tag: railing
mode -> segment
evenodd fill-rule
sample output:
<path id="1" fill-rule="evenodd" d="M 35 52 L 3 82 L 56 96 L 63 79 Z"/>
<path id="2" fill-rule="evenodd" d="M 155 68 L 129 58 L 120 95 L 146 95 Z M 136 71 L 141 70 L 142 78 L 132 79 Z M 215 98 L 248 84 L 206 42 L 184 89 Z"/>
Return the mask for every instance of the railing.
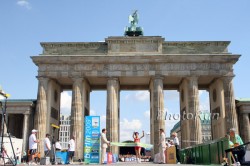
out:
<path id="1" fill-rule="evenodd" d="M 227 157 L 225 151 L 225 150 L 229 148 L 229 139 L 227 138 L 222 138 L 220 139 L 219 139 L 208 142 L 202 144 L 194 145 L 195 146 L 185 148 L 180 150 L 181 156 L 181 163 L 186 164 L 200 164 L 204 165 L 215 164 L 220 164 L 223 162 L 223 158 Z"/>

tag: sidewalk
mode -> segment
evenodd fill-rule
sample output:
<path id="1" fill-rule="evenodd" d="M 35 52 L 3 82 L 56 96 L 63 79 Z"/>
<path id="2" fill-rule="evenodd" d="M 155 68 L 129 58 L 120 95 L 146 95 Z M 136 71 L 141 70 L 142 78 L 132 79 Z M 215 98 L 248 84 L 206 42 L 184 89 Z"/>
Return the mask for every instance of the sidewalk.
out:
<path id="1" fill-rule="evenodd" d="M 174 166 L 180 166 L 178 165 L 185 166 L 194 166 L 194 165 L 180 164 L 157 164 L 150 162 L 144 162 L 140 163 L 132 162 L 118 162 L 120 163 L 105 164 L 107 166 L 113 166 L 117 165 L 126 166 L 141 166 L 139 165 L 146 166 L 158 165 L 161 166 L 159 165 Z M 69 166 L 73 165 L 71 166 L 76 165 L 74 166 L 81 165 L 97 166 L 99 166 L 102 164 L 89 164 L 73 163 L 75 164 L 66 165 L 64 166 Z M 21 165 L 17 165 L 20 166 L 28 166 L 28 164 L 19 164 Z M 195 165 L 195 166 L 199 166 L 197 165 Z"/>

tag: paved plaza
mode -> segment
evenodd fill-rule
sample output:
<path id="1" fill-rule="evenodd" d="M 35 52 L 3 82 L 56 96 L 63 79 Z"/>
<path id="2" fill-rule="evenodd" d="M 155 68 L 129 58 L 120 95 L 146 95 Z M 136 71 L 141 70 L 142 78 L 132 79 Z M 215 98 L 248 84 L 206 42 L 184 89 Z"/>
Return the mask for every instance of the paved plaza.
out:
<path id="1" fill-rule="evenodd" d="M 105 164 L 108 165 L 117 165 L 128 166 L 126 165 L 131 166 L 137 166 L 141 165 L 146 166 L 151 165 L 149 166 L 154 165 L 164 165 L 173 166 L 178 165 L 187 166 L 191 166 L 193 165 L 181 164 L 156 164 L 152 162 L 145 162 L 141 163 L 131 162 L 118 162 L 120 163 Z M 94 166 L 99 166 L 102 164 L 89 164 L 87 165 Z M 70 164 L 73 165 L 83 165 L 85 164 L 76 163 L 74 164 Z M 29 164 L 20 164 L 20 166 L 26 166 Z M 198 166 L 197 164 L 196 166 Z"/>

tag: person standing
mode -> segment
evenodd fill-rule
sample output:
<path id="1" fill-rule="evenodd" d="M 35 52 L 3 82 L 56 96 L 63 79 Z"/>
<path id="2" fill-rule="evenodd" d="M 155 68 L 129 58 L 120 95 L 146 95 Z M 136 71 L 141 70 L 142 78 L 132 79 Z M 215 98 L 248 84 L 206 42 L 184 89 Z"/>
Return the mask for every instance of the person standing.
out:
<path id="1" fill-rule="evenodd" d="M 136 158 L 137 162 L 140 163 L 141 163 L 141 147 L 139 146 L 135 146 Z M 143 130 L 143 134 L 140 138 L 139 135 L 139 133 L 138 132 L 134 132 L 132 137 L 133 137 L 135 143 L 140 143 L 140 139 L 144 137 L 144 132 Z"/>
<path id="2" fill-rule="evenodd" d="M 70 164 L 73 163 L 73 159 L 75 151 L 75 136 L 72 136 L 71 139 L 68 144 L 68 148 L 69 158 L 69 162 Z"/>
<path id="3" fill-rule="evenodd" d="M 165 155 L 166 145 L 165 136 L 166 138 L 164 131 L 164 129 L 161 129 L 159 130 L 160 134 L 160 140 L 158 141 L 160 141 L 158 145 L 159 147 L 160 159 L 159 163 L 161 164 L 165 163 Z"/>
<path id="4" fill-rule="evenodd" d="M 17 148 L 15 152 L 16 159 L 20 161 L 21 157 L 21 152 L 19 148 Z"/>
<path id="5" fill-rule="evenodd" d="M 173 134 L 172 132 L 173 142 L 174 145 L 176 150 L 176 154 L 177 164 L 180 164 L 180 156 L 179 152 L 180 154 L 179 150 L 180 152 L 179 140 L 177 136 L 177 133 L 175 132 Z"/>
<path id="6" fill-rule="evenodd" d="M 38 131 L 39 130 L 34 129 L 31 131 L 32 133 L 29 138 L 29 163 L 35 165 L 36 165 L 34 161 L 35 155 L 37 152 L 37 143 L 39 143 L 39 140 L 37 140 L 36 135 Z"/>
<path id="7" fill-rule="evenodd" d="M 101 151 L 102 149 L 101 158 L 101 164 L 104 164 L 105 154 L 106 156 L 106 150 L 108 146 L 110 143 L 111 142 L 107 140 L 106 135 L 107 130 L 104 128 L 103 130 L 102 128 L 101 139 Z"/>
<path id="8" fill-rule="evenodd" d="M 49 139 L 50 135 L 48 134 L 46 134 L 46 138 L 44 140 L 44 156 L 47 157 L 49 156 L 51 149 L 51 143 Z"/>
<path id="9" fill-rule="evenodd" d="M 55 144 L 56 151 L 61 151 L 62 148 L 60 143 L 59 140 L 58 138 Z"/>

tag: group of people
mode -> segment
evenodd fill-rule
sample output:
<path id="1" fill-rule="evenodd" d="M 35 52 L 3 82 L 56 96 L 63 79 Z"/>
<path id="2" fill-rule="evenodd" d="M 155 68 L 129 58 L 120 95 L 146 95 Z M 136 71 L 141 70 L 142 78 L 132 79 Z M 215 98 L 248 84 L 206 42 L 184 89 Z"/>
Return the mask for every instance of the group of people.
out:
<path id="1" fill-rule="evenodd" d="M 173 140 L 168 140 L 168 142 L 166 142 L 166 138 L 165 134 L 164 129 L 161 129 L 159 130 L 160 134 L 160 140 L 158 145 L 159 147 L 159 159 L 154 162 L 161 164 L 166 163 L 165 152 L 166 149 L 172 146 L 175 146 L 176 154 L 176 161 L 177 159 L 176 163 L 179 164 L 180 164 L 180 156 L 179 151 L 180 149 L 179 140 L 177 136 L 177 132 L 176 134 L 175 132 L 170 135 L 173 137 Z"/>
<path id="2" fill-rule="evenodd" d="M 29 150 L 28 152 L 29 156 L 28 160 L 30 165 L 31 164 L 36 165 L 35 156 L 36 158 L 38 153 L 37 150 L 37 146 L 40 141 L 36 137 L 36 133 L 37 135 L 38 130 L 33 129 L 29 138 Z M 43 141 L 44 141 L 44 157 L 46 157 L 50 156 L 50 151 L 51 153 L 52 148 L 50 140 L 50 134 L 46 134 L 46 136 Z M 72 163 L 74 155 L 75 149 L 75 138 L 76 137 L 72 136 L 68 144 L 69 159 L 69 163 Z M 57 141 L 55 143 L 55 150 L 57 151 L 61 151 L 62 149 L 58 138 Z"/>
<path id="3" fill-rule="evenodd" d="M 164 129 L 161 129 L 159 130 L 160 134 L 160 139 L 158 144 L 159 148 L 159 161 L 156 162 L 161 163 L 165 163 L 165 152 L 166 148 L 171 146 L 175 146 L 176 150 L 176 155 L 178 165 L 180 163 L 180 159 L 179 150 L 180 150 L 179 141 L 177 135 L 177 133 L 172 133 L 173 138 L 173 142 L 170 144 L 171 143 L 166 143 Z M 101 138 L 101 151 L 102 149 L 101 158 L 101 163 L 104 164 L 105 154 L 106 156 L 106 150 L 109 145 L 110 145 L 110 141 L 107 140 L 106 135 L 107 130 L 106 129 L 102 129 Z M 135 146 L 136 161 L 139 163 L 141 163 L 141 147 L 139 146 Z M 132 136 L 132 139 L 133 137 L 135 143 L 140 143 L 140 141 L 144 136 L 144 130 L 142 133 L 142 137 L 141 135 L 140 137 L 138 132 L 134 132 Z"/>
<path id="4" fill-rule="evenodd" d="M 173 139 L 172 141 L 168 140 L 166 143 L 166 137 L 164 131 L 164 129 L 160 129 L 159 132 L 160 137 L 158 145 L 159 147 L 159 158 L 158 163 L 166 163 L 165 155 L 165 151 L 167 147 L 175 146 L 177 163 L 178 165 L 180 162 L 180 153 L 179 155 L 180 148 L 179 141 L 177 135 L 177 133 L 172 133 L 171 135 Z M 33 129 L 31 134 L 29 138 L 29 163 L 35 164 L 35 156 L 37 153 L 37 145 L 40 141 L 36 138 L 37 130 Z M 104 164 L 105 157 L 106 153 L 106 149 L 110 146 L 110 141 L 107 140 L 106 135 L 107 130 L 104 128 L 103 130 L 102 128 L 101 139 L 101 163 Z M 235 133 L 235 129 L 230 129 L 230 132 L 228 136 L 230 137 L 230 144 L 232 147 L 236 147 L 243 144 L 243 142 L 239 135 Z M 69 160 L 70 163 L 72 163 L 74 155 L 75 149 L 75 138 L 76 137 L 72 136 L 68 144 Z M 44 140 L 44 155 L 49 157 L 51 149 L 50 135 L 46 133 L 46 136 Z M 241 150 L 232 150 L 232 154 L 237 157 L 237 158 L 240 163 L 244 162 L 245 149 L 241 148 L 239 149 Z M 144 130 L 141 137 L 138 132 L 134 132 L 132 136 L 132 139 L 133 137 L 135 143 L 140 143 L 140 141 L 144 136 Z M 138 163 L 141 163 L 141 147 L 139 146 L 135 146 L 136 159 Z M 56 151 L 61 150 L 61 146 L 59 142 L 59 139 L 55 144 Z"/>

